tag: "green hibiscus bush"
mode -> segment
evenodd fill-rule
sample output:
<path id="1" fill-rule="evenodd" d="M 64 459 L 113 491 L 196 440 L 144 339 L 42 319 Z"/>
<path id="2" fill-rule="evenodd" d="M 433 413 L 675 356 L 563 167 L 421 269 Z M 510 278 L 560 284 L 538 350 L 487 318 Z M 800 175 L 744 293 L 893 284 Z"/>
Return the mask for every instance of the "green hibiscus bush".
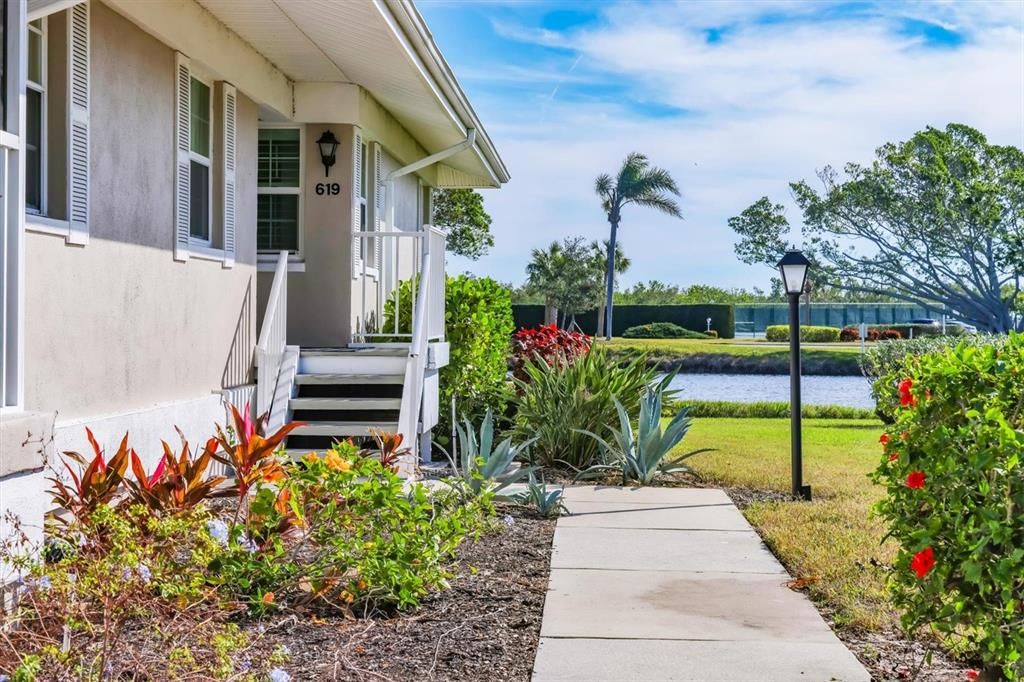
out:
<path id="1" fill-rule="evenodd" d="M 967 640 L 992 675 L 1013 680 L 1024 678 L 1024 463 L 1024 335 L 1012 335 L 1002 342 L 984 345 L 965 343 L 913 357 L 894 368 L 901 373 L 881 377 L 894 384 L 898 403 L 894 422 L 881 437 L 883 455 L 873 479 L 886 486 L 888 495 L 877 508 L 901 548 L 890 577 L 895 604 L 904 611 L 903 624 L 910 629 L 928 625 L 945 635 Z"/>

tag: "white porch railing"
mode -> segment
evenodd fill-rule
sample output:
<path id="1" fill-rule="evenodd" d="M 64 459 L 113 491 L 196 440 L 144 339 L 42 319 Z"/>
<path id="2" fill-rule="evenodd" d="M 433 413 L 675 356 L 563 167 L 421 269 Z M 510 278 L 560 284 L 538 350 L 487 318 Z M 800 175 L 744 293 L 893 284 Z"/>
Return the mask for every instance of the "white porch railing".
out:
<path id="1" fill-rule="evenodd" d="M 256 350 L 257 381 L 256 410 L 258 416 L 272 410 L 279 380 L 285 357 L 287 322 L 287 301 L 288 251 L 282 251 L 279 255 Z"/>
<path id="2" fill-rule="evenodd" d="M 15 408 L 20 406 L 21 360 L 23 349 L 19 331 L 21 327 L 20 279 L 23 275 L 20 254 L 21 234 L 17 214 L 21 209 L 16 198 L 22 190 L 18 168 L 18 152 L 20 140 L 9 133 L 0 130 L 0 410 L 6 407 Z"/>
<path id="3" fill-rule="evenodd" d="M 408 353 L 404 375 L 398 427 L 404 441 L 416 452 L 420 451 L 419 435 L 426 378 L 429 343 L 445 339 L 445 294 L 446 278 L 445 265 L 446 231 L 430 226 L 419 232 L 361 232 L 356 235 L 363 241 L 362 254 L 380 253 L 379 267 L 372 271 L 364 262 L 356 291 L 361 300 L 354 337 L 357 343 L 408 344 Z M 412 286 L 403 292 L 401 284 L 408 279 Z M 369 325 L 369 318 L 379 322 Z M 390 311 L 390 318 L 386 319 L 385 311 Z"/>
<path id="4" fill-rule="evenodd" d="M 429 303 L 429 315 L 424 317 L 427 342 L 444 340 L 445 254 L 447 233 L 442 229 L 427 225 L 422 231 L 366 231 L 354 233 L 361 243 L 360 252 L 366 256 L 357 265 L 354 289 L 354 326 L 353 341 L 358 344 L 412 343 L 415 331 L 415 320 Z M 428 261 L 434 276 L 428 281 L 424 276 Z M 418 291 L 426 285 L 426 298 L 421 298 Z M 410 281 L 412 286 L 403 290 L 401 283 Z"/>

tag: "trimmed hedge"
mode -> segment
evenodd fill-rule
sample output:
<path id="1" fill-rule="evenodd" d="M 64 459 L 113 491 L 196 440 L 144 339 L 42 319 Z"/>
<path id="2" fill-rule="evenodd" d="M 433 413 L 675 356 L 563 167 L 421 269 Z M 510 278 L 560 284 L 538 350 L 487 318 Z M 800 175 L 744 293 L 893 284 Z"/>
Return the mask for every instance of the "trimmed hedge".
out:
<path id="1" fill-rule="evenodd" d="M 613 335 L 621 337 L 627 328 L 658 322 L 669 322 L 690 330 L 703 330 L 707 328 L 707 317 L 712 319 L 711 326 L 720 338 L 735 338 L 735 309 L 733 305 L 719 304 L 679 304 L 677 305 L 615 305 L 613 316 Z M 537 304 L 517 304 L 512 306 L 516 328 L 535 327 L 544 324 L 544 306 Z M 597 311 L 593 310 L 576 315 L 576 321 L 585 333 L 592 333 L 596 330 L 597 320 Z"/>
<path id="2" fill-rule="evenodd" d="M 806 342 L 839 342 L 842 330 L 837 327 L 811 326 L 801 325 L 800 329 L 801 341 Z M 785 342 L 789 341 L 789 329 L 788 325 L 773 325 L 766 328 L 766 340 L 774 342 Z"/>
<path id="3" fill-rule="evenodd" d="M 683 328 L 675 324 L 667 322 L 656 322 L 632 327 L 625 330 L 622 335 L 623 338 L 639 338 L 662 339 L 672 338 L 705 339 L 711 338 L 709 335 Z"/>

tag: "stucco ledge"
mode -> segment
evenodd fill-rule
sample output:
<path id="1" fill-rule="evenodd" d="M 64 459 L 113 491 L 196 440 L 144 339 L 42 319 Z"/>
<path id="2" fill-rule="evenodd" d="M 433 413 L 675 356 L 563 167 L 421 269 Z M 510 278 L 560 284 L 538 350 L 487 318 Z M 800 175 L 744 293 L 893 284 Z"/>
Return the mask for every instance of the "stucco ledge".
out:
<path id="1" fill-rule="evenodd" d="M 17 412 L 8 414 L 0 414 L 0 478 L 18 474 L 41 470 L 52 453 L 53 445 L 53 432 L 55 417 L 54 413 L 32 412 Z"/>

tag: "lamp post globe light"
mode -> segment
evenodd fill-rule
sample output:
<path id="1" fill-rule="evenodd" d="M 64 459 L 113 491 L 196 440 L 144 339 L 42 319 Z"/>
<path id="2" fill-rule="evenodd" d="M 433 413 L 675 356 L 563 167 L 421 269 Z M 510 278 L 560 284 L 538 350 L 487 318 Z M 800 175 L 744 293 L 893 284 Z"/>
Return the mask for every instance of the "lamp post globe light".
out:
<path id="1" fill-rule="evenodd" d="M 810 263 L 800 250 L 792 249 L 787 251 L 779 262 L 778 266 L 789 301 L 790 374 L 791 384 L 791 448 L 792 494 L 795 499 L 811 500 L 811 486 L 803 484 L 802 452 L 801 398 L 800 375 L 801 371 L 800 346 L 799 297 L 803 292 Z"/>

